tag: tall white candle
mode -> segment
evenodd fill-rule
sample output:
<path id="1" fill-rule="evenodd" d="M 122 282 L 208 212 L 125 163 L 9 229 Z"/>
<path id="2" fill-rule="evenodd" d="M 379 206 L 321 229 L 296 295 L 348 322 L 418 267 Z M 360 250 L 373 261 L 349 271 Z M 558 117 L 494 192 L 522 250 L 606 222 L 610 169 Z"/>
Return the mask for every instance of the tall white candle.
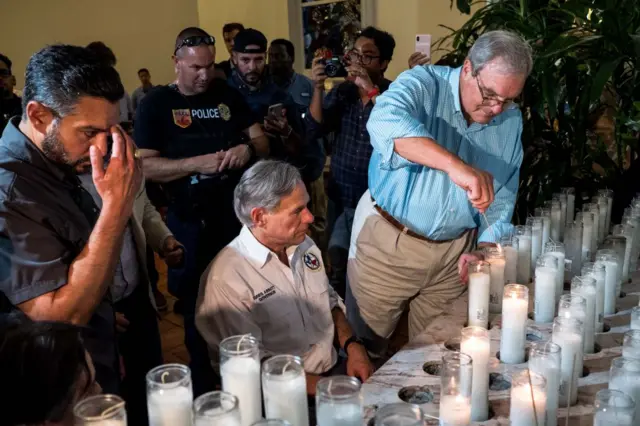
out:
<path id="1" fill-rule="evenodd" d="M 597 197 L 593 197 L 592 201 L 598 205 L 599 211 L 599 218 L 598 237 L 599 235 L 598 241 L 599 243 L 603 241 L 607 234 L 606 221 L 607 216 L 608 204 L 606 197 L 599 197 L 595 196 Z"/>
<path id="2" fill-rule="evenodd" d="M 294 425 L 309 426 L 308 411 L 308 406 L 306 388 L 306 382 L 304 374 L 298 374 L 294 372 L 284 374 L 281 379 L 264 379 L 263 384 L 264 396 L 266 417 L 283 419 Z"/>
<path id="3" fill-rule="evenodd" d="M 532 271 L 535 270 L 537 260 L 542 252 L 542 237 L 543 225 L 541 217 L 528 217 L 526 224 L 531 226 L 532 237 L 531 240 L 531 263 Z"/>
<path id="4" fill-rule="evenodd" d="M 532 246 L 531 227 L 527 225 L 518 225 L 515 230 L 518 240 L 518 251 L 517 274 L 517 279 L 519 283 L 528 284 L 531 280 L 531 252 Z"/>
<path id="5" fill-rule="evenodd" d="M 615 250 L 599 250 L 596 257 L 596 262 L 604 265 L 605 269 L 604 305 L 603 310 L 604 315 L 611 315 L 615 314 L 616 306 L 616 300 L 618 296 L 617 291 L 617 285 L 620 274 L 619 273 L 619 264 Z"/>
<path id="6" fill-rule="evenodd" d="M 582 375 L 583 363 L 583 335 L 582 324 L 578 320 L 571 318 L 557 317 L 554 321 L 552 337 L 552 341 L 561 347 L 561 383 L 559 395 L 559 402 L 560 406 L 566 406 L 568 402 L 573 406 L 577 401 L 577 390 L 578 378 Z"/>
<path id="7" fill-rule="evenodd" d="M 491 313 L 500 313 L 502 292 L 504 288 L 505 282 L 504 274 L 505 268 L 505 260 L 504 256 L 500 251 L 493 249 L 485 251 L 485 259 L 490 265 L 490 293 L 489 308 Z"/>
<path id="8" fill-rule="evenodd" d="M 505 287 L 503 299 L 502 316 L 502 325 L 500 351 L 500 359 L 503 363 L 512 364 L 516 364 L 524 362 L 525 357 L 526 325 L 528 315 L 528 287 L 516 284 L 510 284 Z"/>
<path id="9" fill-rule="evenodd" d="M 551 233 L 551 209 L 544 207 L 546 208 L 535 208 L 535 216 L 542 218 L 543 227 L 542 238 L 542 247 L 544 253 L 544 247 L 549 240 Z"/>
<path id="10" fill-rule="evenodd" d="M 545 389 L 546 385 L 544 379 L 532 373 L 531 380 L 535 382 L 541 380 L 542 384 L 535 383 L 531 384 L 523 380 L 522 382 L 512 386 L 511 390 L 510 411 L 509 419 L 512 426 L 545 426 L 545 414 L 547 399 Z M 526 370 L 522 374 L 526 375 Z"/>
<path id="11" fill-rule="evenodd" d="M 593 214 L 590 212 L 579 212 L 576 216 L 576 220 L 581 220 L 583 224 L 582 252 L 582 259 L 584 263 L 590 261 L 594 254 L 591 247 L 593 236 Z"/>
<path id="12" fill-rule="evenodd" d="M 555 243 L 548 243 L 545 247 L 545 254 L 551 255 L 557 258 L 558 263 L 558 267 L 556 270 L 556 294 L 555 301 L 559 300 L 563 292 L 564 288 L 565 257 L 565 249 L 562 243 L 553 244 Z"/>
<path id="13" fill-rule="evenodd" d="M 149 426 L 192 425 L 192 412 L 193 396 L 190 371 L 187 366 L 176 364 L 167 364 L 155 368 L 149 371 L 146 378 L 147 386 L 147 403 L 149 422 Z"/>
<path id="14" fill-rule="evenodd" d="M 598 244 L 599 230 L 599 220 L 600 214 L 598 205 L 593 203 L 587 203 L 583 205 L 583 212 L 588 212 L 592 213 L 592 219 L 593 225 L 592 232 L 592 236 L 590 248 L 590 253 L 595 253 L 597 249 Z"/>
<path id="15" fill-rule="evenodd" d="M 486 421 L 488 418 L 488 400 L 489 378 L 490 341 L 488 330 L 477 327 L 468 327 L 462 330 L 461 347 L 460 351 L 465 354 L 469 355 L 472 359 L 473 374 L 472 379 L 471 406 L 471 420 L 477 422 Z"/>
<path id="16" fill-rule="evenodd" d="M 551 323 L 554 319 L 557 304 L 556 299 L 557 271 L 558 262 L 556 257 L 549 255 L 545 255 L 538 260 L 535 272 L 534 311 L 534 320 L 538 323 Z"/>
<path id="17" fill-rule="evenodd" d="M 555 242 L 560 242 L 561 240 L 560 231 L 562 215 L 561 209 L 561 205 L 559 200 L 553 200 L 545 203 L 545 207 L 550 208 L 551 214 L 551 233 L 550 238 Z"/>
<path id="18" fill-rule="evenodd" d="M 439 417 L 441 426 L 466 426 L 470 424 L 471 420 L 471 405 L 469 400 L 459 395 L 446 395 L 440 398 L 440 412 Z"/>
<path id="19" fill-rule="evenodd" d="M 318 426 L 361 426 L 363 422 L 363 417 L 362 398 L 360 393 L 361 385 L 360 381 L 354 377 L 344 376 L 331 376 L 319 380 L 316 387 L 316 418 Z"/>
<path id="20" fill-rule="evenodd" d="M 510 238 L 505 238 L 501 239 L 500 243 L 504 254 L 505 260 L 505 284 L 513 283 L 517 283 L 517 272 L 518 250 L 518 244 L 519 240 L 515 237 Z"/>
<path id="21" fill-rule="evenodd" d="M 562 188 L 562 192 L 566 195 L 567 201 L 567 210 L 566 219 L 565 223 L 570 223 L 574 221 L 575 207 L 575 189 L 571 187 L 567 188 Z"/>
<path id="22" fill-rule="evenodd" d="M 546 426 L 557 426 L 557 413 L 559 401 L 559 394 L 561 371 L 561 348 L 553 342 L 548 341 L 546 342 L 535 342 L 531 345 L 528 366 L 530 371 L 543 377 L 546 379 L 546 389 L 547 399 L 545 416 Z"/>
<path id="23" fill-rule="evenodd" d="M 623 357 L 612 360 L 610 374 L 609 389 L 621 391 L 633 399 L 635 403 L 635 416 L 636 420 L 640 418 L 640 361 Z"/>
<path id="24" fill-rule="evenodd" d="M 491 265 L 487 262 L 473 262 L 469 264 L 469 283 L 468 288 L 469 294 L 468 298 L 469 302 L 468 307 L 468 325 L 473 326 L 477 326 L 487 328 L 488 324 L 489 305 L 490 299 L 491 279 L 489 271 Z M 494 298 L 498 298 L 497 294 L 493 294 Z"/>
<path id="25" fill-rule="evenodd" d="M 552 200 L 558 200 L 560 204 L 560 212 L 561 212 L 559 225 L 560 231 L 559 233 L 560 241 L 563 241 L 564 239 L 565 228 L 567 212 L 567 198 L 566 194 L 560 193 L 554 193 Z"/>
<path id="26" fill-rule="evenodd" d="M 595 325 L 597 320 L 595 315 L 596 295 L 596 282 L 592 277 L 574 277 L 571 286 L 571 294 L 582 296 L 586 301 L 586 314 L 584 326 L 584 332 L 585 336 L 584 345 L 584 351 L 589 354 L 594 352 L 595 334 Z"/>
<path id="27" fill-rule="evenodd" d="M 605 267 L 601 262 L 589 263 L 584 264 L 581 271 L 583 276 L 587 276 L 595 279 L 596 283 L 595 319 L 596 317 L 595 332 L 602 332 L 604 328 L 604 306 L 605 288 L 606 274 Z"/>

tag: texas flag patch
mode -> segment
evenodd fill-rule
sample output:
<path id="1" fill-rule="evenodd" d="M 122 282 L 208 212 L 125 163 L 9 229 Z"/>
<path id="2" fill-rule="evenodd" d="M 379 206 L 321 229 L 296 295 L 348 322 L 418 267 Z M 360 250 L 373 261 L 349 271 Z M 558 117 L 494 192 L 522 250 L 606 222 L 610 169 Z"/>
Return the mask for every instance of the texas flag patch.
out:
<path id="1" fill-rule="evenodd" d="M 310 252 L 308 252 L 304 254 L 304 263 L 307 267 L 313 271 L 314 271 L 318 270 L 321 266 L 321 262 L 316 255 Z"/>

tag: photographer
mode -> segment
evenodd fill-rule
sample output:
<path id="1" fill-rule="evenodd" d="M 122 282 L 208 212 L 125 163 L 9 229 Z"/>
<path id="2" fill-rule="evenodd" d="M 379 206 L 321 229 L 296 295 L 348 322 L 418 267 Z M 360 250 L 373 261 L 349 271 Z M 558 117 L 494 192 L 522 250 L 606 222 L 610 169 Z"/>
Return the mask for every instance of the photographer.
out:
<path id="1" fill-rule="evenodd" d="M 331 265 L 331 284 L 343 298 L 345 294 L 346 266 L 351 227 L 357 204 L 361 196 L 368 188 L 368 167 L 372 149 L 366 125 L 377 96 L 388 88 L 390 83 L 383 75 L 391 60 L 396 43 L 390 34 L 369 26 L 361 32 L 355 43 L 353 50 L 346 55 L 347 80 L 334 88 L 324 97 L 324 85 L 327 78 L 324 58 L 317 58 L 313 60 L 312 77 L 315 87 L 309 113 L 306 117 L 308 138 L 312 140 L 330 133 L 334 133 L 332 148 L 331 175 L 328 188 L 328 195 L 335 208 L 335 222 L 331 236 L 328 253 Z"/>

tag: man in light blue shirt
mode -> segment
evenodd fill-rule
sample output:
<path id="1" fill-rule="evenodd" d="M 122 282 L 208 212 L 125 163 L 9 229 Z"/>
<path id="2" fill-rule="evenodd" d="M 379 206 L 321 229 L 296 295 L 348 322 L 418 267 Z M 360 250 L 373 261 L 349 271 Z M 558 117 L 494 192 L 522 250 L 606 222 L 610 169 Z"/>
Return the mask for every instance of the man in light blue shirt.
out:
<path id="1" fill-rule="evenodd" d="M 371 343 L 384 342 L 393 332 L 404 309 L 409 306 L 409 339 L 427 329 L 441 327 L 442 317 L 452 324 L 457 318 L 462 326 L 466 318 L 466 294 L 461 279 L 466 280 L 467 263 L 479 257 L 471 253 L 478 244 L 490 244 L 510 233 L 523 153 L 521 144 L 522 116 L 514 101 L 520 94 L 532 67 L 531 48 L 518 35 L 504 31 L 494 31 L 485 34 L 476 41 L 462 67 L 419 66 L 403 73 L 378 100 L 367 126 L 374 150 L 369 167 L 369 190 L 359 202 L 354 221 L 348 267 L 349 290 L 347 300 L 350 320 L 363 338 Z M 485 212 L 490 228 L 480 214 Z M 381 349 L 372 343 L 371 350 Z"/>

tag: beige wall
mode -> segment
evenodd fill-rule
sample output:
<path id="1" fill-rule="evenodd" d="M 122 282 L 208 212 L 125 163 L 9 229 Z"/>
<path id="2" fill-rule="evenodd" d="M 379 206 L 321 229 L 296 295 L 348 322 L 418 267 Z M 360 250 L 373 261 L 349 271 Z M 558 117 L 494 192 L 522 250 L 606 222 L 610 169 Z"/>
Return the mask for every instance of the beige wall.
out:
<path id="1" fill-rule="evenodd" d="M 142 67 L 149 68 L 154 82 L 160 84 L 172 81 L 174 73 L 170 58 L 177 33 L 185 27 L 198 25 L 196 0 L 111 0 L 107 1 L 91 0 L 1 0 L 3 17 L 0 27 L 1 51 L 13 61 L 19 89 L 24 86 L 23 74 L 30 56 L 45 45 L 58 42 L 81 45 L 97 40 L 105 42 L 116 54 L 118 61 L 117 68 L 128 91 L 132 91 L 139 86 L 137 70 Z"/>

